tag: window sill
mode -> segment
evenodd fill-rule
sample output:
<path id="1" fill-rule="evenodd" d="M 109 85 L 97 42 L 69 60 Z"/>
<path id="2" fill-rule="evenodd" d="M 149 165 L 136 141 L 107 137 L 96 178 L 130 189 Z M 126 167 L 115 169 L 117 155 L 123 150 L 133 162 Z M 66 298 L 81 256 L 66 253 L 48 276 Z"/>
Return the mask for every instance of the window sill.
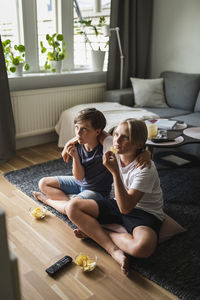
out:
<path id="1" fill-rule="evenodd" d="M 76 70 L 76 71 L 57 73 L 35 73 L 25 74 L 21 77 L 9 77 L 9 83 L 10 91 L 17 91 L 24 90 L 37 89 L 55 87 L 59 87 L 77 85 L 97 83 L 106 82 L 106 71 L 102 71 L 82 70 Z"/>

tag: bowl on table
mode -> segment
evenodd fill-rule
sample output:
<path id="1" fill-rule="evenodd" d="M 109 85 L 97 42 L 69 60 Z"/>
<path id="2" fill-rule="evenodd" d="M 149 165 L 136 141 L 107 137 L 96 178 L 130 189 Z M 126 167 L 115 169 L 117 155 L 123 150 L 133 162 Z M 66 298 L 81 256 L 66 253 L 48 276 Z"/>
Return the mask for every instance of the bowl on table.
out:
<path id="1" fill-rule="evenodd" d="M 77 266 L 79 266 L 82 271 L 87 272 L 93 271 L 96 267 L 97 263 L 97 257 L 94 253 L 90 253 L 86 251 L 85 253 L 81 252 L 75 256 L 75 262 Z"/>
<path id="2" fill-rule="evenodd" d="M 41 220 L 39 219 L 44 219 L 47 213 L 47 210 L 45 208 L 37 206 L 38 207 L 30 208 L 29 211 L 30 215 L 36 219 Z"/>

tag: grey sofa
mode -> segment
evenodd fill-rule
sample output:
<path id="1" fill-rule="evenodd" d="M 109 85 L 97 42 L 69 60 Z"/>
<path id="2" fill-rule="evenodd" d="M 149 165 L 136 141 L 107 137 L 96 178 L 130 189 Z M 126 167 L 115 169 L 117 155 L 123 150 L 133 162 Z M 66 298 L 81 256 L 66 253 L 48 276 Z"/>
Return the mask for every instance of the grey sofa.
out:
<path id="1" fill-rule="evenodd" d="M 143 107 L 146 109 L 157 114 L 162 118 L 169 118 L 185 122 L 189 125 L 196 126 L 200 126 L 200 74 L 194 74 L 184 73 L 169 71 L 163 71 L 160 76 L 164 79 L 164 89 L 165 99 L 168 107 L 154 108 L 156 107 Z M 105 94 L 105 101 L 118 102 L 123 105 L 134 106 L 134 96 L 132 87 L 126 89 L 107 91 Z M 184 152 L 200 157 L 200 144 L 189 144 L 191 145 L 186 145 L 179 148 L 178 149 Z"/>

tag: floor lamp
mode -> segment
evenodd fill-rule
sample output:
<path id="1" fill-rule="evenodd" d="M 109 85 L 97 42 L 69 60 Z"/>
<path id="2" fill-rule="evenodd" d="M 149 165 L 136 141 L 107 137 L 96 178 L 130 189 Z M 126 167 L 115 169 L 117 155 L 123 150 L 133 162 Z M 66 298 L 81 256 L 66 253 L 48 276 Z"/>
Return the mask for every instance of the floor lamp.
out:
<path id="1" fill-rule="evenodd" d="M 119 49 L 120 55 L 120 89 L 124 88 L 123 87 L 123 70 L 124 62 L 124 58 L 122 50 L 120 38 L 119 33 L 119 29 L 120 31 L 119 27 L 111 28 L 107 25 L 106 24 L 103 28 L 103 32 L 104 36 L 110 36 L 112 31 L 115 31 L 116 33 Z"/>

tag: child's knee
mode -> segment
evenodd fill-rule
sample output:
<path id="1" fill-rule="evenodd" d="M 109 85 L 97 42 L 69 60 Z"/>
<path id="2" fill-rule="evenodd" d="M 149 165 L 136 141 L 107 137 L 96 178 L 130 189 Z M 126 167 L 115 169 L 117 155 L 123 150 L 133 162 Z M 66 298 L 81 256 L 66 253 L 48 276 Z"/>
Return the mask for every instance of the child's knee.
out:
<path id="1" fill-rule="evenodd" d="M 66 206 L 66 211 L 67 215 L 70 219 L 71 220 L 75 219 L 79 213 L 80 211 L 80 201 L 84 201 L 83 200 L 82 198 L 74 197 L 72 200 L 68 201 L 67 205 Z"/>
<path id="2" fill-rule="evenodd" d="M 142 258 L 147 258 L 151 256 L 154 252 L 156 247 L 152 246 L 153 245 L 148 245 L 148 244 L 141 241 L 141 242 L 134 243 L 134 239 L 130 246 L 130 254 L 135 257 Z"/>
<path id="3" fill-rule="evenodd" d="M 40 189 L 40 190 L 44 190 L 43 189 L 46 184 L 46 178 L 45 177 L 41 179 L 40 178 L 38 185 Z"/>
<path id="4" fill-rule="evenodd" d="M 46 188 L 51 187 L 58 187 L 56 186 L 60 184 L 56 182 L 58 181 L 54 178 L 56 177 L 42 177 L 44 178 L 40 179 L 38 185 L 41 191 L 46 192 Z"/>

